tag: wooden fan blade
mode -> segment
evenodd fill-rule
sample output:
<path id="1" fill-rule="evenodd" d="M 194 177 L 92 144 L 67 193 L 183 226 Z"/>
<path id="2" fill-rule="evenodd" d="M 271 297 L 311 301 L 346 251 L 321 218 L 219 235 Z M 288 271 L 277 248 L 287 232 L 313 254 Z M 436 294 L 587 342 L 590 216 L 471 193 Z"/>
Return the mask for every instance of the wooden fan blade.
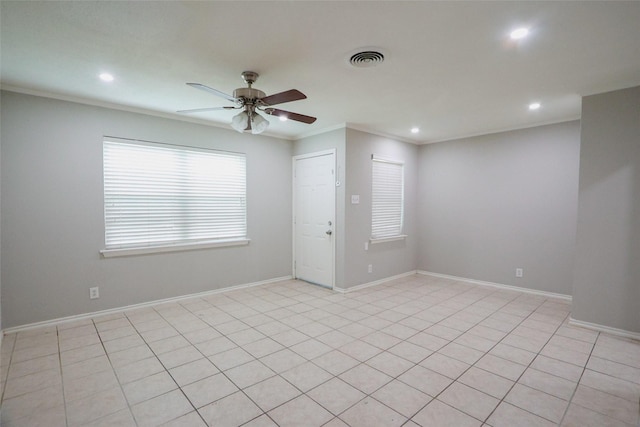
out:
<path id="1" fill-rule="evenodd" d="M 304 99 L 306 99 L 306 95 L 296 89 L 292 89 L 287 91 L 275 94 L 261 98 L 261 102 L 265 105 L 269 106 Z"/>
<path id="2" fill-rule="evenodd" d="M 222 107 L 202 108 L 197 109 L 179 110 L 178 109 L 177 113 L 183 113 L 187 114 L 192 113 L 205 112 L 219 110 L 232 109 L 241 108 L 239 107 L 226 106 Z"/>
<path id="3" fill-rule="evenodd" d="M 199 83 L 185 83 L 188 85 L 194 88 L 202 90 L 211 93 L 215 95 L 226 99 L 232 102 L 237 102 L 237 99 L 225 93 Z"/>
<path id="4" fill-rule="evenodd" d="M 285 117 L 290 120 L 298 121 L 303 123 L 310 124 L 314 123 L 317 119 L 314 117 L 309 116 L 287 111 L 276 109 L 270 108 L 264 110 L 267 114 L 280 117 Z"/>

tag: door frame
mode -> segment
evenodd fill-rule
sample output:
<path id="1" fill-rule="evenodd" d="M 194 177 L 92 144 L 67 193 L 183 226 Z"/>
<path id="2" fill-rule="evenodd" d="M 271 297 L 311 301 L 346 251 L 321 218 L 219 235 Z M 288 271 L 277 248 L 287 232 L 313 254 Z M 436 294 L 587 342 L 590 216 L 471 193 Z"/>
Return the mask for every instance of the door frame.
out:
<path id="1" fill-rule="evenodd" d="M 336 188 L 337 184 L 337 150 L 334 148 L 325 150 L 292 156 L 292 253 L 293 257 L 292 262 L 292 277 L 297 280 L 296 271 L 296 209 L 297 205 L 296 194 L 296 169 L 297 161 L 317 157 L 328 155 L 333 155 L 333 186 L 332 184 L 334 202 L 333 211 L 333 231 L 331 246 L 331 278 L 330 289 L 334 290 L 335 286 L 335 277 L 336 261 L 335 256 L 336 252 L 337 228 L 337 193 Z"/>

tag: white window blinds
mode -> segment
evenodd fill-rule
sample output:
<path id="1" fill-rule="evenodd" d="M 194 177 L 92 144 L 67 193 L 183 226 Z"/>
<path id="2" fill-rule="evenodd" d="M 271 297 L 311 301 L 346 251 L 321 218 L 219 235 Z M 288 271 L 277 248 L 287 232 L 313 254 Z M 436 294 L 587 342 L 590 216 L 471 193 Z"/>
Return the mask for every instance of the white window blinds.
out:
<path id="1" fill-rule="evenodd" d="M 372 240 L 379 239 L 384 239 L 402 236 L 403 226 L 404 200 L 404 167 L 403 163 L 383 159 L 372 156 L 372 232 L 371 236 Z"/>
<path id="2" fill-rule="evenodd" d="M 246 160 L 244 155 L 196 148 L 105 138 L 103 144 L 104 180 L 105 239 L 106 249 L 139 248 L 240 239 L 246 238 Z"/>

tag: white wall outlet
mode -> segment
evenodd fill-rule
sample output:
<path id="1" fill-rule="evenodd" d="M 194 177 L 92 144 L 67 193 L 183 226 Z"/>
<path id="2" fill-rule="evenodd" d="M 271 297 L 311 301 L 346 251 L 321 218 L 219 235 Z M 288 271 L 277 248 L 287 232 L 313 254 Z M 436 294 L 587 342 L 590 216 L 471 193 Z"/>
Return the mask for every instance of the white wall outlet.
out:
<path id="1" fill-rule="evenodd" d="M 516 268 L 515 274 L 517 278 L 522 278 L 523 276 L 523 269 L 521 268 Z"/>
<path id="2" fill-rule="evenodd" d="M 369 264 L 368 267 L 368 273 L 372 273 L 372 264 Z"/>
<path id="3" fill-rule="evenodd" d="M 351 195 L 351 204 L 359 204 L 359 195 Z"/>
<path id="4" fill-rule="evenodd" d="M 91 287 L 89 290 L 89 295 L 90 299 L 95 299 L 99 298 L 99 287 Z"/>

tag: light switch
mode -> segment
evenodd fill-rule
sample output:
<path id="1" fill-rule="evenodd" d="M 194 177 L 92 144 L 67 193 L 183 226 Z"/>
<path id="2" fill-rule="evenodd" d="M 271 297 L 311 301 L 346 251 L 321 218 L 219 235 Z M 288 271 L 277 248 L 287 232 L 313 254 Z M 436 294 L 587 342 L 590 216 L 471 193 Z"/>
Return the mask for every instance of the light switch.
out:
<path id="1" fill-rule="evenodd" d="M 359 195 L 352 195 L 351 198 L 351 203 L 354 204 L 359 204 Z"/>

